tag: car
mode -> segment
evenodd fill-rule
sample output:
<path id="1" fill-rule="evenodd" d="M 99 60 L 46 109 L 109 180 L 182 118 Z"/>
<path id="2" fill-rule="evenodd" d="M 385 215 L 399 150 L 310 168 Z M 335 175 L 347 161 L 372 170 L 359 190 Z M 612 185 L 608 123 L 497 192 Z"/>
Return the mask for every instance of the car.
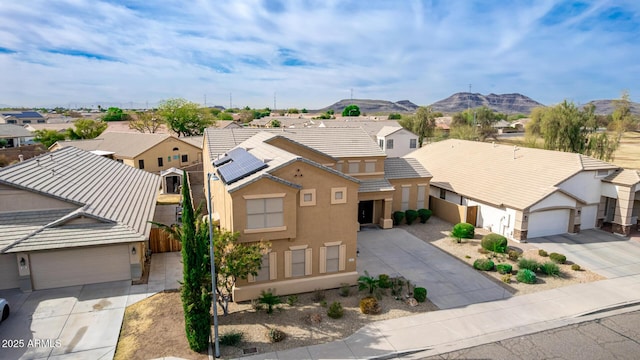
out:
<path id="1" fill-rule="evenodd" d="M 7 300 L 3 298 L 0 298 L 0 304 L 1 314 L 0 322 L 6 320 L 9 316 L 10 312 L 10 308 L 9 304 Z"/>

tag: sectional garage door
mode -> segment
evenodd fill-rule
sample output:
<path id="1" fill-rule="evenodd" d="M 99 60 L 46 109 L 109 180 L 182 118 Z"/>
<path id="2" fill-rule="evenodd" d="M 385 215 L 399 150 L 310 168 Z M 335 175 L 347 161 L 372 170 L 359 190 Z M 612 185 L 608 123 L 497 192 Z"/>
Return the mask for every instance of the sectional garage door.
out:
<path id="1" fill-rule="evenodd" d="M 31 261 L 31 272 L 34 289 L 44 289 L 104 282 L 131 279 L 128 250 L 128 245 L 116 245 L 112 246 L 96 247 L 70 250 L 32 253 L 30 257 Z"/>
<path id="2" fill-rule="evenodd" d="M 527 238 L 531 238 L 545 236 L 560 234 L 564 234 L 568 232 L 568 228 L 570 216 L 570 210 L 566 209 L 560 209 L 558 210 L 551 210 L 538 212 L 534 212 L 529 215 Z"/>
<path id="3" fill-rule="evenodd" d="M 19 280 L 18 267 L 15 254 L 4 254 L 0 256 L 0 289 L 4 289 L 19 288 Z"/>

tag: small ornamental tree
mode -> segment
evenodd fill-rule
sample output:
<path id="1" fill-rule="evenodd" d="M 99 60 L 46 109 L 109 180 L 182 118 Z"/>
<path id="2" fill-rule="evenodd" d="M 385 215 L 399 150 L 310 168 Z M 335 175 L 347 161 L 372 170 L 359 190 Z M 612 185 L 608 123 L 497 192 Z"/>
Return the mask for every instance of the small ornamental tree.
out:
<path id="1" fill-rule="evenodd" d="M 360 110 L 358 106 L 354 104 L 353 104 L 346 106 L 342 113 L 342 116 L 345 117 L 349 116 L 349 117 L 353 116 L 356 117 L 360 116 Z"/>
<path id="2" fill-rule="evenodd" d="M 475 234 L 475 230 L 474 226 L 468 223 L 459 223 L 455 225 L 454 226 L 452 230 L 451 235 L 451 236 L 455 238 L 459 243 L 463 238 L 467 239 L 471 239 L 473 238 Z"/>
<path id="3" fill-rule="evenodd" d="M 508 244 L 507 238 L 503 236 L 495 233 L 491 233 L 484 236 L 481 241 L 481 245 L 484 249 L 498 253 L 505 253 L 507 248 Z"/>

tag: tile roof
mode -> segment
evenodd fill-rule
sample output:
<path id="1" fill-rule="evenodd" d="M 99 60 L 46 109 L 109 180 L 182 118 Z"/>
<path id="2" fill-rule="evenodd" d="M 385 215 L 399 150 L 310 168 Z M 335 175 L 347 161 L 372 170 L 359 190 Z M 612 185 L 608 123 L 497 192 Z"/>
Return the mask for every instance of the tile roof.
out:
<path id="1" fill-rule="evenodd" d="M 384 165 L 385 179 L 395 179 L 416 178 L 420 177 L 425 178 L 429 178 L 433 176 L 425 169 L 419 161 L 413 158 L 386 158 Z"/>
<path id="2" fill-rule="evenodd" d="M 67 147 L 55 152 L 49 153 L 0 169 L 0 183 L 38 193 L 75 204 L 82 208 L 72 212 L 60 210 L 56 222 L 78 215 L 87 215 L 103 222 L 110 221 L 125 227 L 142 238 L 147 238 L 150 231 L 149 221 L 153 219 L 156 198 L 160 183 L 159 176 L 87 152 L 74 147 Z M 38 212 L 33 212 L 29 218 L 32 224 L 37 223 L 43 225 L 50 223 L 50 218 L 37 219 Z M 1 237 L 5 237 L 3 228 Z M 17 217 L 23 213 L 15 213 Z"/>
<path id="3" fill-rule="evenodd" d="M 62 148 L 70 146 L 76 147 L 88 151 L 97 150 L 112 151 L 119 156 L 133 158 L 159 144 L 163 141 L 173 136 L 172 135 L 156 133 L 152 134 L 148 133 L 128 132 L 104 132 L 98 138 L 87 140 L 81 140 L 59 141 L 58 144 Z M 201 147 L 181 138 L 175 138 L 194 146 Z"/>
<path id="4" fill-rule="evenodd" d="M 385 126 L 380 129 L 376 135 L 379 137 L 385 137 L 394 133 L 404 128 L 402 128 L 402 127 L 398 125 L 399 126 Z"/>
<path id="5" fill-rule="evenodd" d="M 392 191 L 396 188 L 386 179 L 375 179 L 373 180 L 360 180 L 360 187 L 358 191 L 360 193 L 373 192 L 388 191 Z"/>
<path id="6" fill-rule="evenodd" d="M 180 137 L 179 139 L 188 143 L 199 148 L 200 149 L 202 149 L 203 145 L 203 140 L 204 136 L 191 136 L 187 137 Z"/>
<path id="7" fill-rule="evenodd" d="M 22 118 L 37 118 L 44 119 L 44 117 L 39 113 L 35 111 L 6 111 L 1 113 L 3 116 L 8 117 L 13 117 L 21 119 Z"/>
<path id="8" fill-rule="evenodd" d="M 46 210 L 26 211 L 10 213 L 4 213 L 0 214 L 0 252 L 7 247 L 16 241 L 20 240 L 37 231 L 46 225 L 53 222 L 61 217 L 66 215 L 73 211 L 73 209 L 55 209 L 53 210 Z"/>
<path id="9" fill-rule="evenodd" d="M 632 186 L 636 184 L 640 183 L 640 171 L 631 169 L 618 169 L 618 170 L 604 178 L 602 181 L 623 185 Z"/>
<path id="10" fill-rule="evenodd" d="M 9 124 L 0 124 L 0 138 L 8 138 L 27 137 L 31 137 L 34 135 L 29 131 L 23 127 L 19 125 Z"/>
<path id="11" fill-rule="evenodd" d="M 572 153 L 529 148 L 519 148 L 512 146 L 452 139 L 429 144 L 405 156 L 419 161 L 433 176 L 430 184 L 450 190 L 470 198 L 479 200 L 499 206 L 503 205 L 519 209 L 525 209 L 558 190 L 556 186 L 582 170 L 615 169 L 619 167 L 583 155 Z"/>

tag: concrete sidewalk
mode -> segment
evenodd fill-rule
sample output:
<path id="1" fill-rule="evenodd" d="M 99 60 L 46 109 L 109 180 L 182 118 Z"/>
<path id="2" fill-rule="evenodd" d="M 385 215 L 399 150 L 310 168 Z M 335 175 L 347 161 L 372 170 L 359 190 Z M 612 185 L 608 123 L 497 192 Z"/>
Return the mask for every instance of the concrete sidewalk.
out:
<path id="1" fill-rule="evenodd" d="M 588 315 L 603 310 L 633 304 L 640 302 L 640 275 L 636 275 L 576 285 L 496 301 L 470 305 L 466 307 L 432 312 L 406 317 L 382 321 L 367 325 L 346 339 L 329 343 L 257 355 L 243 359 L 359 359 L 382 357 L 395 354 L 399 357 L 408 358 L 421 358 L 490 342 L 497 341 L 584 321 L 599 315 Z"/>

